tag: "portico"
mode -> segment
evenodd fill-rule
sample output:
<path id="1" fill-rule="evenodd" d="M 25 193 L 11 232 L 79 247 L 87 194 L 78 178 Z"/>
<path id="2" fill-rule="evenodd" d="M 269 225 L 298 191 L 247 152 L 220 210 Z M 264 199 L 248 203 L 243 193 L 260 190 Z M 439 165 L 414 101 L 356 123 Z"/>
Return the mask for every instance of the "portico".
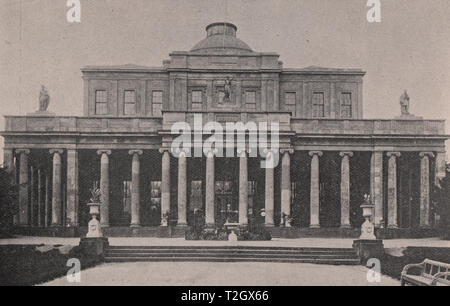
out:
<path id="1" fill-rule="evenodd" d="M 277 167 L 264 169 L 260 167 L 260 157 L 252 157 L 245 151 L 238 154 L 233 158 L 214 156 L 213 151 L 201 158 L 192 158 L 182 154 L 178 159 L 168 150 L 146 147 L 131 146 L 127 148 L 111 144 L 108 149 L 76 148 L 61 145 L 56 149 L 48 149 L 46 144 L 28 142 L 28 148 L 8 148 L 5 152 L 5 160 L 17 169 L 17 181 L 20 186 L 20 213 L 16 219 L 17 225 L 39 227 L 74 227 L 85 226 L 87 221 L 87 188 L 97 182 L 100 186 L 102 198 L 101 223 L 103 227 L 128 226 L 132 227 L 165 226 L 173 225 L 180 226 L 192 225 L 192 214 L 196 211 L 204 211 L 205 223 L 211 227 L 221 226 L 227 221 L 246 226 L 251 222 L 263 223 L 267 227 L 319 228 L 324 227 L 358 228 L 361 217 L 359 203 L 364 194 L 372 193 L 376 204 L 375 219 L 379 228 L 385 226 L 391 229 L 415 227 L 431 228 L 434 224 L 429 205 L 430 189 L 435 176 L 440 174 L 436 156 L 444 153 L 428 149 L 413 152 L 411 148 L 404 152 L 392 150 L 382 152 L 370 148 L 348 151 L 353 145 L 350 140 L 341 151 L 331 146 L 317 146 L 308 150 L 295 145 L 301 136 L 292 136 L 289 149 L 279 149 L 280 161 Z M 419 197 L 408 201 L 401 192 L 405 192 L 404 186 L 417 186 Z M 417 174 L 406 175 L 397 168 L 406 161 Z M 357 171 L 363 180 L 355 185 L 352 175 Z M 330 218 L 330 211 L 338 217 Z M 409 156 L 416 157 L 408 162 Z M 378 169 L 385 164 L 385 170 Z M 402 160 L 403 153 L 408 157 Z"/>

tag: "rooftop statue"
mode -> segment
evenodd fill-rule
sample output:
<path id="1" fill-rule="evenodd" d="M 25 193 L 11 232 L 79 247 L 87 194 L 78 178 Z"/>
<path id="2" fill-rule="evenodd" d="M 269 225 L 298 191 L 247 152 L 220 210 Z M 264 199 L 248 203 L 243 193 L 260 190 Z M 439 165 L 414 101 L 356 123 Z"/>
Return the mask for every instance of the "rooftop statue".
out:
<path id="1" fill-rule="evenodd" d="M 50 101 L 50 97 L 46 88 L 42 84 L 39 98 L 39 111 L 42 112 L 46 112 L 48 108 Z"/>
<path id="2" fill-rule="evenodd" d="M 410 114 L 409 111 L 410 98 L 408 95 L 407 91 L 405 90 L 403 94 L 402 94 L 400 98 L 401 112 L 402 115 L 408 115 Z"/>

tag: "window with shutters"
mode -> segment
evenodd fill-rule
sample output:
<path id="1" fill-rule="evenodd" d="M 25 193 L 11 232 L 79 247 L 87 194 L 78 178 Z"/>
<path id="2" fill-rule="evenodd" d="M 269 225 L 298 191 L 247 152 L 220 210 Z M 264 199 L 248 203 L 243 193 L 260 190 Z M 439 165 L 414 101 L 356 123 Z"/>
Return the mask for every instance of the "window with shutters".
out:
<path id="1" fill-rule="evenodd" d="M 322 92 L 314 92 L 313 95 L 313 99 L 312 104 L 313 108 L 313 112 L 312 116 L 315 118 L 321 118 L 325 117 L 324 108 L 324 93 Z"/>
<path id="2" fill-rule="evenodd" d="M 95 95 L 95 114 L 98 115 L 105 115 L 108 113 L 107 96 L 107 91 L 105 90 L 96 90 Z"/>
<path id="3" fill-rule="evenodd" d="M 152 112 L 153 116 L 158 116 L 158 117 L 162 116 L 163 95 L 163 92 L 161 91 L 153 91 L 152 94 Z"/>
<path id="4" fill-rule="evenodd" d="M 341 118 L 352 118 L 352 94 L 349 92 L 344 92 L 342 93 L 341 94 L 341 101 L 340 105 L 341 113 Z"/>
<path id="5" fill-rule="evenodd" d="M 289 110 L 295 117 L 296 111 L 296 93 L 294 92 L 286 92 L 285 95 L 285 108 L 288 112 Z"/>
<path id="6" fill-rule="evenodd" d="M 125 90 L 124 93 L 124 115 L 135 115 L 136 113 L 136 95 L 135 90 Z"/>

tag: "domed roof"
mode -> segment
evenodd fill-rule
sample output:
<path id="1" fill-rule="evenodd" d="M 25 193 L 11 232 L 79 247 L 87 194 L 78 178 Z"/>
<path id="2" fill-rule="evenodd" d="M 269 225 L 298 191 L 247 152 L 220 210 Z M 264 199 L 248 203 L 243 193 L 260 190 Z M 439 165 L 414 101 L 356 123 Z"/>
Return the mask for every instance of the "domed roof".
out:
<path id="1" fill-rule="evenodd" d="M 245 53 L 252 52 L 252 49 L 244 42 L 236 37 L 237 28 L 234 24 L 223 22 L 219 23 L 215 23 L 211 24 L 206 27 L 207 37 L 195 45 L 191 50 L 193 52 L 209 53 L 210 52 L 232 52 Z"/>

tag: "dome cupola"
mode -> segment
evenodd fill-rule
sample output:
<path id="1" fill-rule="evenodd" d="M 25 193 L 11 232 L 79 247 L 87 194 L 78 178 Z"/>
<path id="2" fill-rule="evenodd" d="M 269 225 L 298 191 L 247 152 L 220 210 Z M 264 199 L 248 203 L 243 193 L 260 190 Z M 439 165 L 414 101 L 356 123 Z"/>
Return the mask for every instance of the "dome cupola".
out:
<path id="1" fill-rule="evenodd" d="M 224 52 L 227 53 L 247 53 L 252 52 L 252 49 L 244 42 L 236 37 L 237 27 L 233 24 L 225 22 L 218 22 L 210 24 L 206 27 L 207 37 L 195 45 L 191 50 L 191 52 L 208 53 Z"/>

